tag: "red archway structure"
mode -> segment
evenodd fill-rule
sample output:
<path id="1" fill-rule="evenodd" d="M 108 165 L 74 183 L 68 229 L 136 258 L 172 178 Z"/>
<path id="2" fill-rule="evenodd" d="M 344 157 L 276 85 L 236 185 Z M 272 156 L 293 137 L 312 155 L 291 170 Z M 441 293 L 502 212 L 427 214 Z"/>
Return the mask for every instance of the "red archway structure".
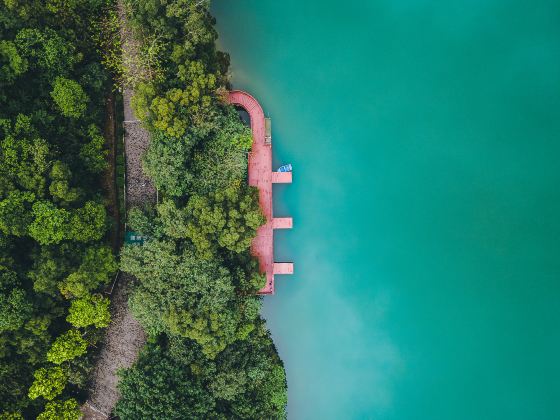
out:
<path id="1" fill-rule="evenodd" d="M 246 92 L 235 90 L 228 93 L 228 103 L 242 107 L 249 113 L 253 138 L 253 144 L 248 160 L 248 181 L 250 185 L 258 188 L 260 205 L 266 218 L 266 224 L 258 229 L 256 238 L 252 242 L 251 253 L 258 258 L 261 272 L 266 273 L 267 283 L 258 293 L 263 294 L 274 294 L 274 274 L 293 274 L 293 262 L 274 262 L 274 246 L 273 229 L 292 228 L 292 218 L 273 218 L 272 183 L 292 183 L 292 172 L 272 172 L 272 148 L 270 143 L 265 143 L 265 119 L 263 111 L 258 101 Z"/>

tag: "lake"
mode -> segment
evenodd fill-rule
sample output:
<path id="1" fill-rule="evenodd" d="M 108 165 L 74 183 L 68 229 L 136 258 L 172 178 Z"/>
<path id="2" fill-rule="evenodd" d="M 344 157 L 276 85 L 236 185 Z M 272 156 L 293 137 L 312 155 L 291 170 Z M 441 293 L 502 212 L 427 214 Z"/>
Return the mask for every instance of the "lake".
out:
<path id="1" fill-rule="evenodd" d="M 276 295 L 265 298 L 264 312 L 288 374 L 290 419 L 469 420 L 560 420 L 560 1 L 511 1 L 311 0 L 214 0 L 212 10 L 218 21 L 220 47 L 231 54 L 233 84 L 255 96 L 272 119 L 274 166 L 292 162 L 294 184 L 275 186 L 275 216 L 293 216 L 295 229 L 276 233 L 276 259 L 295 262 L 295 275 L 276 277 Z"/>

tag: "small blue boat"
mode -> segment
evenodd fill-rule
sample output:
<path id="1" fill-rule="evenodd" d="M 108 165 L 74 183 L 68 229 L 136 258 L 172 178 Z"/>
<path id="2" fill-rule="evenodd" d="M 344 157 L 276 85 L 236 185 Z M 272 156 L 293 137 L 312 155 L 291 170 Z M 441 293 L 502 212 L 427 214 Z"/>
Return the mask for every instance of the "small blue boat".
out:
<path id="1" fill-rule="evenodd" d="M 291 164 L 287 164 L 280 167 L 277 172 L 292 172 L 292 166 Z"/>

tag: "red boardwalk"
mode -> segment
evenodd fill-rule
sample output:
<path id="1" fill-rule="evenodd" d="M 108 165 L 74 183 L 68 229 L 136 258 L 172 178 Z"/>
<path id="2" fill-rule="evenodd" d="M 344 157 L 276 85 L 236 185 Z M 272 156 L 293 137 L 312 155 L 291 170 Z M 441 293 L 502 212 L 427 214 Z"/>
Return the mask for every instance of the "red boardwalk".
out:
<path id="1" fill-rule="evenodd" d="M 265 119 L 263 111 L 257 100 L 247 93 L 242 91 L 230 91 L 229 96 L 229 102 L 245 109 L 250 116 L 253 139 L 252 151 L 249 155 L 248 170 L 249 185 L 257 187 L 259 191 L 260 206 L 268 222 L 257 230 L 257 237 L 253 240 L 251 250 L 253 255 L 258 257 L 261 271 L 266 273 L 267 281 L 266 285 L 260 290 L 259 294 L 274 294 L 274 274 L 293 274 L 293 263 L 274 263 L 273 229 L 292 228 L 292 218 L 273 218 L 272 183 L 292 183 L 292 172 L 281 173 L 272 171 L 272 151 L 271 144 L 265 144 Z"/>

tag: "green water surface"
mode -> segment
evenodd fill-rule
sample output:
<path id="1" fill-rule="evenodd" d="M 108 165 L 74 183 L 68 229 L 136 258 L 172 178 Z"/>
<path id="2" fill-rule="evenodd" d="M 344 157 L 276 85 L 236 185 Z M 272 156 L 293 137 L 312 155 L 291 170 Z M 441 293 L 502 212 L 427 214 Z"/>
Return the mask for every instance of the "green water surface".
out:
<path id="1" fill-rule="evenodd" d="M 265 313 L 289 377 L 289 419 L 472 420 L 560 420 L 560 3 L 556 0 L 511 1 L 347 0 L 214 0 L 213 12 L 217 16 L 221 47 L 231 54 L 233 80 L 237 88 L 246 89 L 261 101 L 266 114 L 272 117 L 275 164 L 294 164 L 294 185 L 275 187 L 275 215 L 294 217 L 294 230 L 276 234 L 276 259 L 295 262 L 295 276 L 277 276 L 276 296 L 265 299 Z"/>

